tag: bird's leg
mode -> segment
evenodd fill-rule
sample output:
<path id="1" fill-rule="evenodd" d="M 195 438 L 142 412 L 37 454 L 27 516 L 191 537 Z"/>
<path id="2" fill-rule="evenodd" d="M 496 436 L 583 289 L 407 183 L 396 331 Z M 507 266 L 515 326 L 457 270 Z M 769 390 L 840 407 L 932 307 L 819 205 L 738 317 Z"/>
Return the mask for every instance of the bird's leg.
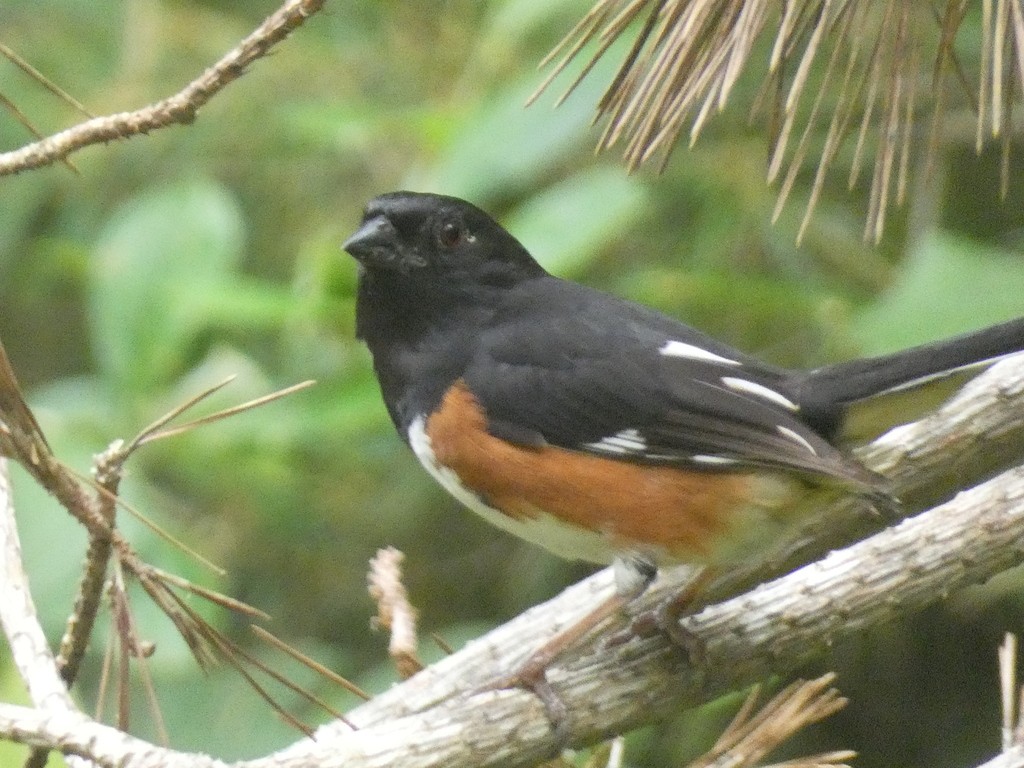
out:
<path id="1" fill-rule="evenodd" d="M 704 648 L 699 639 L 680 624 L 680 619 L 691 612 L 695 602 L 715 575 L 711 568 L 705 567 L 699 571 L 683 589 L 649 610 L 645 610 L 634 617 L 628 629 L 611 638 L 608 645 L 619 645 L 632 637 L 647 637 L 659 632 L 665 635 L 677 646 L 685 652 L 691 665 L 696 665 L 704 655 Z"/>
<path id="2" fill-rule="evenodd" d="M 613 564 L 616 589 L 614 593 L 578 620 L 560 631 L 541 646 L 523 663 L 514 675 L 516 679 L 527 682 L 544 676 L 545 671 L 556 659 L 609 617 L 620 611 L 628 604 L 644 593 L 658 572 L 655 565 L 645 558 L 634 555 L 616 557 Z"/>
<path id="3" fill-rule="evenodd" d="M 547 668 L 564 653 L 579 642 L 595 628 L 609 617 L 621 611 L 628 604 L 644 593 L 657 574 L 657 568 L 650 560 L 639 555 L 632 554 L 618 557 L 614 560 L 615 592 L 579 619 L 558 632 L 537 649 L 513 672 L 494 681 L 486 686 L 487 691 L 511 688 L 523 688 L 534 692 L 544 705 L 548 718 L 564 740 L 569 718 L 565 705 L 551 687 L 546 677 Z"/>

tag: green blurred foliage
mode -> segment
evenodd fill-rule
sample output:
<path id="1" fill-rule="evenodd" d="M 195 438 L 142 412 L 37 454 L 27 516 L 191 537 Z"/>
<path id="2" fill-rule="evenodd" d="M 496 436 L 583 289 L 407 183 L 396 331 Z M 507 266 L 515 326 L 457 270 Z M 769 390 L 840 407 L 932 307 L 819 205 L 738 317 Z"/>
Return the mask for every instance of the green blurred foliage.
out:
<path id="1" fill-rule="evenodd" d="M 611 156 L 593 157 L 592 108 L 615 61 L 605 62 L 562 107 L 552 108 L 559 86 L 529 110 L 522 103 L 539 81 L 534 66 L 589 4 L 589 0 L 429 0 L 425 2 L 328 3 L 327 8 L 205 108 L 196 123 L 75 154 L 76 174 L 60 166 L 5 179 L 0 219 L 0 333 L 56 453 L 81 471 L 114 438 L 127 437 L 193 394 L 232 375 L 235 381 L 200 408 L 205 413 L 311 377 L 318 386 L 260 410 L 145 448 L 131 464 L 123 489 L 130 503 L 229 571 L 221 580 L 126 515 L 123 527 L 150 561 L 247 601 L 274 616 L 267 627 L 334 669 L 377 691 L 394 681 L 383 637 L 370 630 L 365 565 L 377 547 L 392 544 L 407 552 L 407 582 L 423 626 L 459 645 L 586 573 L 485 527 L 435 488 L 392 432 L 364 352 L 353 339 L 354 267 L 337 246 L 356 226 L 364 200 L 385 190 L 411 188 L 467 196 L 500 217 L 551 270 L 651 304 L 778 363 L 797 366 L 888 350 L 1024 312 L 1021 184 L 1004 206 L 990 192 L 997 178 L 990 153 L 978 161 L 966 143 L 946 147 L 937 178 L 913 188 L 907 210 L 896 210 L 880 249 L 861 243 L 864 184 L 847 193 L 840 176 L 830 183 L 802 248 L 793 245 L 811 175 L 801 179 L 778 225 L 769 224 L 775 194 L 764 185 L 765 142 L 737 104 L 714 120 L 692 152 L 680 147 L 666 173 L 626 175 Z M 1022 628 L 1018 579 L 1007 578 L 836 650 L 821 666 L 838 668 L 851 708 L 804 739 L 801 749 L 856 748 L 862 765 L 967 765 L 996 750 L 995 646 L 1003 630 Z M 251 30 L 275 3 L 162 0 L 85 4 L 70 0 L 11 0 L 0 9 L 4 40 L 98 114 L 134 108 L 174 92 Z M 228 758 L 260 754 L 295 737 L 227 668 L 202 676 L 167 622 L 137 593 L 133 601 L 145 636 L 159 648 L 150 664 L 174 744 Z M 80 529 L 20 473 L 17 503 L 37 600 L 52 638 L 58 637 L 73 594 L 84 543 Z M 632 765 L 665 765 L 704 748 L 735 700 L 673 718 L 630 739 Z M 0 87 L 46 133 L 72 124 L 77 116 L 2 60 Z M 252 651 L 294 674 L 342 709 L 354 700 L 255 645 Z M 79 700 L 93 701 L 107 625 L 94 641 Z M 203 608 L 213 622 L 246 645 L 255 643 L 238 617 Z M 13 149 L 29 140 L 22 126 L 2 116 L 0 146 Z M 153 733 L 140 693 L 133 720 L 141 734 Z M 284 702 L 312 722 L 325 717 L 283 692 Z M 737 93 L 740 103 L 757 89 L 752 76 Z M 4 666 L 4 690 L 18 687 Z M 1022 176 L 1018 151 L 1010 176 Z"/>

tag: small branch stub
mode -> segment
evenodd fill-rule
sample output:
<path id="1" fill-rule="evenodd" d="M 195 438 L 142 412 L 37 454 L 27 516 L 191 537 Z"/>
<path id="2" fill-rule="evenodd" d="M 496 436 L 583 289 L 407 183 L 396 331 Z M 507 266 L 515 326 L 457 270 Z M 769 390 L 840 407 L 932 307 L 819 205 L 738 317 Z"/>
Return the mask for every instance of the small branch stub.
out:
<path id="1" fill-rule="evenodd" d="M 374 621 L 375 626 L 390 632 L 389 652 L 402 679 L 407 679 L 424 667 L 417 655 L 416 612 L 409 601 L 407 592 L 402 582 L 401 565 L 405 555 L 395 547 L 380 549 L 370 563 L 368 582 L 369 593 L 378 605 L 378 613 Z"/>

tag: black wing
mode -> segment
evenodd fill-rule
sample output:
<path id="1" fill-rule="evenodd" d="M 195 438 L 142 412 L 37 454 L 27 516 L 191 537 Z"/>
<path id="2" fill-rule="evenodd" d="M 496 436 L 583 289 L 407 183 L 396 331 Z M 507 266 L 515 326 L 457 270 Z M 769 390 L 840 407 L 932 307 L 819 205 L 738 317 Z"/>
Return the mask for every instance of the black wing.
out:
<path id="1" fill-rule="evenodd" d="M 644 308 L 571 283 L 549 278 L 531 284 L 529 291 L 512 295 L 506 313 L 499 309 L 489 329 L 478 340 L 477 352 L 463 376 L 487 413 L 493 434 L 520 444 L 545 444 L 640 462 L 721 468 L 766 467 L 795 471 L 870 489 L 877 487 L 879 479 L 840 452 L 800 419 L 800 406 L 792 392 L 793 374 L 762 364 L 682 324 Z"/>

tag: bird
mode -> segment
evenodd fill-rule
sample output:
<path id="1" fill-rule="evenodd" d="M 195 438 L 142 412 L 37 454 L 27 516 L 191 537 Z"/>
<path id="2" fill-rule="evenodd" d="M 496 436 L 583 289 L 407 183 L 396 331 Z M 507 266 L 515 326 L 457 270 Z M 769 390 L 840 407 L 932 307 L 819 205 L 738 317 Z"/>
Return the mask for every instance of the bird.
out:
<path id="1" fill-rule="evenodd" d="M 685 562 L 724 569 L 794 531 L 801 496 L 816 488 L 836 489 L 880 509 L 895 504 L 889 481 L 859 463 L 844 446 L 851 435 L 879 433 L 894 423 L 872 424 L 871 411 L 909 421 L 916 390 L 961 376 L 1024 347 L 1024 319 L 1016 319 L 965 335 L 888 354 L 796 371 L 770 365 L 652 308 L 549 274 L 519 241 L 484 211 L 463 199 L 401 190 L 369 200 L 359 227 L 341 246 L 357 261 L 356 335 L 368 346 L 386 409 L 398 432 L 428 473 L 456 499 L 492 524 L 565 558 L 615 566 L 617 606 L 642 594 L 662 565 Z"/>

